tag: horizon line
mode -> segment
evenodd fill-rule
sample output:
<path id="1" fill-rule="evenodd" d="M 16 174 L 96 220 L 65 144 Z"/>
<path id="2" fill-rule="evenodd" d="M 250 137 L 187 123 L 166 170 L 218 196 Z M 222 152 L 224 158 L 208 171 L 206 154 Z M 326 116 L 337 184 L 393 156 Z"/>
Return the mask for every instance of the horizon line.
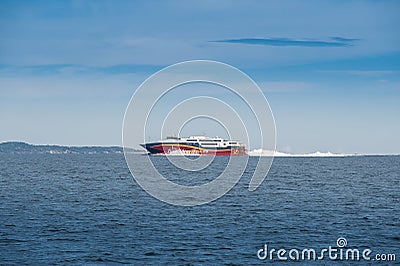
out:
<path id="1" fill-rule="evenodd" d="M 398 153 L 360 153 L 356 152 L 348 153 L 338 153 L 327 151 L 322 151 L 318 150 L 309 152 L 301 152 L 295 153 L 283 151 L 275 150 L 274 153 L 274 157 L 340 157 L 363 156 L 399 156 L 400 152 Z M 72 147 L 81 148 L 120 148 L 124 149 L 125 148 L 138 150 L 135 148 L 129 147 L 125 147 L 121 145 L 78 145 L 56 144 L 36 144 L 24 141 L 13 140 L 11 141 L 1 141 L 0 145 L 8 143 L 21 143 L 26 144 L 32 146 L 52 146 L 65 147 L 74 148 Z M 260 149 L 252 149 L 247 152 L 254 154 L 248 156 L 266 156 L 262 154 L 269 151 Z"/>

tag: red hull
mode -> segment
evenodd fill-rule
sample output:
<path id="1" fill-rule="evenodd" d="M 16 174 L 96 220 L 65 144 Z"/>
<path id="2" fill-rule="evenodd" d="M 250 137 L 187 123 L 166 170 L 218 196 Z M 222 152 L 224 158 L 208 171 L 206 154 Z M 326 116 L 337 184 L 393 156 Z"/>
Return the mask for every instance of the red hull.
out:
<path id="1" fill-rule="evenodd" d="M 156 150 L 158 152 L 153 152 L 150 154 L 172 154 L 181 152 L 182 154 L 193 155 L 200 155 L 221 156 L 248 156 L 244 147 L 241 147 L 229 149 L 223 149 L 215 150 L 199 148 L 191 146 L 181 145 L 165 145 L 159 144 L 161 145 L 156 145 L 151 147 L 152 150 Z"/>

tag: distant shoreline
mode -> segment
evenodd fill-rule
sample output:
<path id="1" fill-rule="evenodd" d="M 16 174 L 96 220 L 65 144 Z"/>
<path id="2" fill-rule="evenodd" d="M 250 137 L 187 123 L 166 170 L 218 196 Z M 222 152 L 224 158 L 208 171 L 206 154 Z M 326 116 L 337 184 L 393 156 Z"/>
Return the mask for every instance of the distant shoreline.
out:
<path id="1" fill-rule="evenodd" d="M 75 146 L 59 145 L 37 144 L 33 144 L 17 141 L 0 142 L 0 154 L 124 154 L 124 148 L 120 146 Z M 399 156 L 400 154 L 368 154 L 350 153 L 348 154 L 342 153 L 320 152 L 320 151 L 309 153 L 288 153 L 276 151 L 274 157 L 343 157 L 366 156 Z M 259 149 L 248 151 L 249 156 L 270 156 L 272 152 L 264 151 Z M 128 149 L 128 152 L 135 154 L 147 154 L 146 151 L 138 149 Z"/>
<path id="2" fill-rule="evenodd" d="M 123 154 L 124 150 L 123 147 L 117 146 L 69 146 L 57 145 L 35 144 L 31 144 L 24 142 L 17 142 L 14 141 L 10 142 L 0 142 L 0 154 Z M 135 149 L 128 149 L 129 152 L 134 153 L 145 153 L 144 151 Z"/>

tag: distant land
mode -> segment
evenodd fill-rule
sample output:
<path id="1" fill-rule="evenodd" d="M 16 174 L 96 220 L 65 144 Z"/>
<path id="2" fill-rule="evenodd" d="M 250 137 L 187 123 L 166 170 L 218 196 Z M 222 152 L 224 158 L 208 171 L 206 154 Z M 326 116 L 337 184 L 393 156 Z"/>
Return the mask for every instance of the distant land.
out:
<path id="1" fill-rule="evenodd" d="M 50 145 L 36 145 L 23 142 L 2 142 L 0 145 L 0 154 L 123 154 L 123 148 L 118 146 L 104 146 L 106 147 L 98 146 L 72 146 Z M 131 149 L 130 152 L 135 153 L 146 153 L 142 150 Z"/>
<path id="2" fill-rule="evenodd" d="M 123 154 L 123 147 L 117 146 L 74 146 L 52 145 L 39 145 L 16 141 L 0 142 L 0 155 L 3 154 Z M 343 153 L 319 152 L 319 151 L 308 153 L 288 153 L 276 151 L 275 150 L 274 157 L 337 157 L 360 156 L 399 156 L 400 154 L 373 154 Z M 258 149 L 248 151 L 248 156 L 270 156 L 271 152 Z M 147 154 L 146 150 L 131 149 L 127 149 L 128 152 L 134 154 Z"/>

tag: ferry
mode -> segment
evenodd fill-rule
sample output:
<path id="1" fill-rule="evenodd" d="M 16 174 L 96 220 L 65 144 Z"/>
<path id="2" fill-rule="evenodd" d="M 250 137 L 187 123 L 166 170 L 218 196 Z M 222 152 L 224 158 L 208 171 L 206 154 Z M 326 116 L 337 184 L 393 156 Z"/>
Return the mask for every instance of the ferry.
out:
<path id="1" fill-rule="evenodd" d="M 149 155 L 202 155 L 225 156 L 247 156 L 246 147 L 238 141 L 232 140 L 226 140 L 222 138 L 201 136 L 191 136 L 189 137 L 168 137 L 165 139 L 159 141 L 146 143 L 140 145 L 147 150 Z"/>

